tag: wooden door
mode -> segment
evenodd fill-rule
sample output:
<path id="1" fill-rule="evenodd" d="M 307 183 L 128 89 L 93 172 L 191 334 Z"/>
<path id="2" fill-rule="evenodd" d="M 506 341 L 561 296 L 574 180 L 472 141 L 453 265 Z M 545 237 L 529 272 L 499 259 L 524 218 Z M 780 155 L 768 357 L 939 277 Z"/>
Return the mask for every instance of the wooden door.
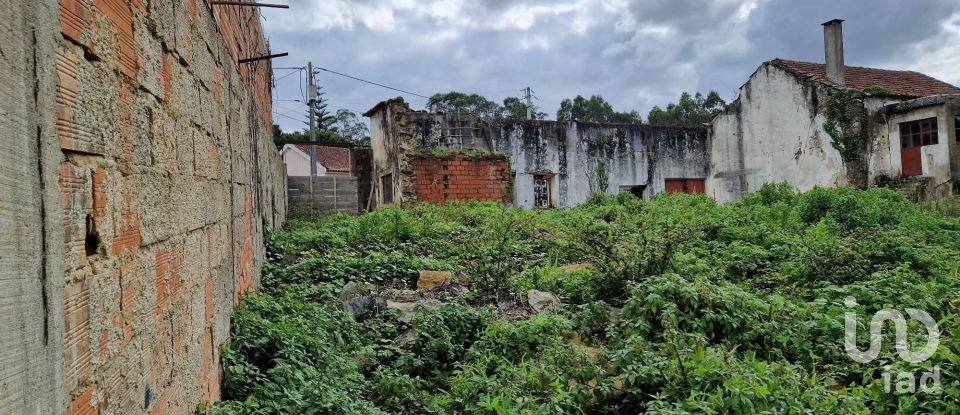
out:
<path id="1" fill-rule="evenodd" d="M 665 193 L 686 193 L 686 185 L 685 180 L 681 179 L 665 179 Z"/>
<path id="2" fill-rule="evenodd" d="M 665 193 L 672 193 L 702 194 L 705 193 L 705 179 L 665 179 Z"/>
<path id="3" fill-rule="evenodd" d="M 909 136 L 901 139 L 902 144 L 901 151 L 901 157 L 902 175 L 906 177 L 911 176 L 918 176 L 922 175 L 922 160 L 921 153 L 922 143 L 921 143 Z"/>
<path id="4" fill-rule="evenodd" d="M 687 179 L 686 184 L 686 192 L 690 194 L 705 194 L 705 179 Z"/>

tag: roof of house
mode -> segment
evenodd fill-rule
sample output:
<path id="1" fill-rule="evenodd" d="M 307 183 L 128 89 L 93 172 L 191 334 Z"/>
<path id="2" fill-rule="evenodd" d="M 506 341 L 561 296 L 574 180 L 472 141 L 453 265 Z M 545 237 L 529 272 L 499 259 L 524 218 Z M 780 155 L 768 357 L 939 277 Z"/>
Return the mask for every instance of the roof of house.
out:
<path id="1" fill-rule="evenodd" d="M 389 104 L 395 103 L 403 105 L 406 104 L 402 97 L 397 97 L 391 99 L 385 100 L 378 103 L 373 107 L 361 115 L 365 117 L 370 117 L 374 114 L 380 110 L 385 106 Z"/>
<path id="2" fill-rule="evenodd" d="M 879 87 L 893 95 L 905 97 L 920 97 L 943 94 L 960 94 L 960 88 L 920 73 L 912 71 L 902 71 L 846 66 L 845 71 L 845 87 L 862 91 L 872 87 Z M 834 87 L 838 86 L 827 78 L 826 68 L 825 64 L 778 59 L 774 59 L 771 63 L 801 77 Z"/>
<path id="3" fill-rule="evenodd" d="M 317 149 L 317 161 L 325 167 L 330 172 L 351 172 L 351 149 L 349 148 L 320 145 L 315 145 Z M 304 154 L 309 155 L 311 143 L 290 143 Z"/>

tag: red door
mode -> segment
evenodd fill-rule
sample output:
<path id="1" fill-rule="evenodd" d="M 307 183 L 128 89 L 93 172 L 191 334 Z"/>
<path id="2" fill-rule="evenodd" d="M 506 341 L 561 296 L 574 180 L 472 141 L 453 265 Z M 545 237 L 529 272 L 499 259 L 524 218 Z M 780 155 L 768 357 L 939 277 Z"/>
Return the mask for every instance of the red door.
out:
<path id="1" fill-rule="evenodd" d="M 685 180 L 681 179 L 665 179 L 665 193 L 685 193 L 686 189 Z"/>
<path id="2" fill-rule="evenodd" d="M 902 175 L 905 176 L 917 176 L 922 175 L 921 143 L 916 143 L 909 137 L 902 139 L 901 157 Z"/>
<path id="3" fill-rule="evenodd" d="M 672 193 L 702 194 L 705 193 L 705 179 L 665 179 L 665 193 Z"/>
<path id="4" fill-rule="evenodd" d="M 690 194 L 705 194 L 705 179 L 687 179 L 687 185 L 686 192 Z"/>

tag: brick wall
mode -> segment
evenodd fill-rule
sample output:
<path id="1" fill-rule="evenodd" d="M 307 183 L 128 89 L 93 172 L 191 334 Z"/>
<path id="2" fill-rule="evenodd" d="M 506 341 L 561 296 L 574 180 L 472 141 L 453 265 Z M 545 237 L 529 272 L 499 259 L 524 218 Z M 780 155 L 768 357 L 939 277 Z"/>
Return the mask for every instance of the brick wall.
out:
<path id="1" fill-rule="evenodd" d="M 507 203 L 511 200 L 510 189 L 510 166 L 507 160 L 495 158 L 476 158 L 458 157 L 447 159 L 428 156 L 416 156 L 413 160 L 416 199 L 421 202 L 441 204 L 448 201 L 494 201 Z"/>
<path id="2" fill-rule="evenodd" d="M 59 0 L 60 36 L 56 50 L 56 128 L 63 159 L 59 169 L 60 213 L 64 238 L 63 332 L 64 386 L 67 414 L 190 414 L 204 401 L 219 399 L 219 346 L 227 339 L 231 314 L 244 294 L 255 288 L 262 261 L 265 231 L 282 223 L 286 210 L 285 171 L 272 142 L 270 62 L 237 65 L 237 59 L 268 54 L 255 7 L 209 6 L 204 0 Z"/>

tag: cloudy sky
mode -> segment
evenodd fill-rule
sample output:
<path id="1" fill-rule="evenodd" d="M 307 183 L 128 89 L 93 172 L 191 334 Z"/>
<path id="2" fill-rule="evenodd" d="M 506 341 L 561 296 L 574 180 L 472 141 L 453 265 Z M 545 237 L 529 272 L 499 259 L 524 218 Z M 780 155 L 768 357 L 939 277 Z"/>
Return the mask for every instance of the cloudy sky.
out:
<path id="1" fill-rule="evenodd" d="M 717 91 L 728 100 L 736 97 L 738 88 L 762 62 L 776 57 L 823 62 L 822 22 L 835 18 L 843 18 L 847 65 L 917 70 L 954 84 L 960 84 L 960 2 L 956 0 L 413 0 L 290 0 L 291 10 L 264 9 L 265 26 L 274 52 L 289 52 L 291 56 L 273 61 L 276 67 L 299 67 L 311 60 L 315 65 L 424 95 L 453 90 L 480 94 L 498 102 L 508 96 L 520 96 L 522 87 L 533 87 L 540 107 L 553 118 L 562 98 L 599 93 L 619 110 L 639 110 L 644 116 L 652 106 L 674 102 L 682 91 Z M 318 77 L 333 110 L 344 108 L 362 112 L 382 100 L 403 94 L 322 72 Z M 277 69 L 276 120 L 287 130 L 302 128 L 303 105 L 288 100 L 302 99 L 302 75 Z M 423 108 L 425 99 L 406 95 L 413 108 Z"/>

